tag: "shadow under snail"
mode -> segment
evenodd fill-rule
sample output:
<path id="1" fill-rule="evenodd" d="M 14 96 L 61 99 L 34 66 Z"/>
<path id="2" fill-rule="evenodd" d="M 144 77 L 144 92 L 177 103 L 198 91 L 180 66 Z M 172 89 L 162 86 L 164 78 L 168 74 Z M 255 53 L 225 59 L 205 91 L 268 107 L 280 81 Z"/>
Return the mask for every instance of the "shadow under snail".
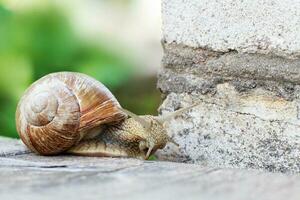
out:
<path id="1" fill-rule="evenodd" d="M 116 99 L 112 94 L 103 84 L 92 78 L 83 74 L 71 72 L 59 72 L 47 75 L 33 83 L 25 92 L 18 105 L 16 113 L 16 127 L 21 139 L 29 149 L 36 153 L 43 155 L 56 155 L 62 153 L 67 153 L 86 156 L 125 157 L 130 157 L 143 159 L 147 159 L 159 149 L 163 149 L 168 142 L 176 143 L 169 137 L 163 123 L 173 117 L 189 109 L 195 105 L 180 109 L 164 117 L 147 115 L 143 116 L 138 116 L 122 108 Z"/>

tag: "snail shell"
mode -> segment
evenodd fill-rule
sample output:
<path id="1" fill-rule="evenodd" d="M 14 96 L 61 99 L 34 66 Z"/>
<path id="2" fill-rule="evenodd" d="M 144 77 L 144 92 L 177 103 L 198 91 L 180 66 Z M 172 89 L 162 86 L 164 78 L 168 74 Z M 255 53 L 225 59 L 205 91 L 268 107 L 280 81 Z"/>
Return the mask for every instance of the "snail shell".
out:
<path id="1" fill-rule="evenodd" d="M 44 155 L 52 155 L 60 153 L 79 143 L 79 141 L 87 135 L 101 130 L 102 125 L 116 123 L 127 117 L 119 109 L 120 105 L 116 99 L 104 85 L 92 78 L 84 74 L 69 72 L 60 72 L 47 75 L 34 83 L 26 90 L 18 105 L 16 113 L 16 122 L 17 130 L 23 142 L 34 152 Z"/>

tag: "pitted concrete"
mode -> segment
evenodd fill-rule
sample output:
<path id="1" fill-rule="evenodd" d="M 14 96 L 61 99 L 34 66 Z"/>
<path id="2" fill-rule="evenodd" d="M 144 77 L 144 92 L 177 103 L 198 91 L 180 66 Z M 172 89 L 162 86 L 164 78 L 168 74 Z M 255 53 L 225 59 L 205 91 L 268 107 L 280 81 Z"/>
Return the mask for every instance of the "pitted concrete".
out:
<path id="1" fill-rule="evenodd" d="M 195 102 L 199 102 L 199 105 L 187 113 L 172 120 L 166 124 L 169 133 L 181 147 L 177 148 L 171 145 L 157 154 L 159 158 L 169 160 L 183 162 L 196 163 L 204 166 L 215 167 L 238 168 L 250 168 L 261 169 L 274 172 L 287 172 L 300 173 L 300 132 L 299 105 L 298 101 L 289 101 L 276 96 L 270 92 L 268 93 L 260 89 L 256 89 L 246 94 L 240 94 L 231 84 L 225 83 L 217 86 L 217 91 L 215 95 L 193 95 L 185 93 L 180 94 L 170 93 L 161 108 L 162 115 L 179 108 L 187 106 Z"/>
<path id="2" fill-rule="evenodd" d="M 178 44 L 184 44 L 193 47 L 207 48 L 215 51 L 226 52 L 233 50 L 245 53 L 251 53 L 270 54 L 290 58 L 296 58 L 300 56 L 300 2 L 296 0 L 254 0 L 250 1 L 232 0 L 225 0 L 221 1 L 215 0 L 191 0 L 187 1 L 177 0 L 163 0 L 162 6 L 163 14 L 163 38 L 169 43 L 175 42 Z"/>
<path id="3" fill-rule="evenodd" d="M 257 54 L 241 53 L 233 50 L 227 53 L 214 51 L 204 48 L 195 48 L 184 45 L 180 45 L 175 43 L 168 44 L 167 42 L 163 43 L 164 51 L 163 62 L 164 68 L 173 70 L 179 73 L 188 73 L 200 76 L 218 76 L 225 80 L 231 80 L 236 78 L 240 78 L 256 80 L 283 82 L 286 82 L 294 84 L 300 84 L 300 59 L 286 59 L 278 56 Z"/>
<path id="4" fill-rule="evenodd" d="M 163 45 L 164 49 L 163 66 L 158 76 L 158 87 L 162 92 L 165 99 L 160 109 L 162 115 L 199 101 L 199 106 L 167 123 L 168 131 L 180 145 L 179 149 L 170 146 L 157 154 L 159 158 L 183 162 L 189 162 L 212 167 L 251 168 L 273 171 L 288 172 L 300 172 L 300 67 L 300 2 L 293 0 L 276 0 L 272 1 L 262 0 L 245 1 L 239 0 L 207 0 L 201 1 L 163 0 L 162 6 L 163 16 Z"/>
<path id="5" fill-rule="evenodd" d="M 170 146 L 158 154 L 159 158 L 175 161 L 197 163 L 205 166 L 216 167 L 251 168 L 285 172 L 300 172 L 300 89 L 298 77 L 300 73 L 298 66 L 299 60 L 289 60 L 274 56 L 270 56 L 232 52 L 224 53 L 173 44 L 165 44 L 164 66 L 159 75 L 158 87 L 167 96 L 161 108 L 162 113 L 175 110 L 200 100 L 200 105 L 190 113 L 171 121 L 167 125 L 169 132 L 180 145 L 179 150 Z"/>

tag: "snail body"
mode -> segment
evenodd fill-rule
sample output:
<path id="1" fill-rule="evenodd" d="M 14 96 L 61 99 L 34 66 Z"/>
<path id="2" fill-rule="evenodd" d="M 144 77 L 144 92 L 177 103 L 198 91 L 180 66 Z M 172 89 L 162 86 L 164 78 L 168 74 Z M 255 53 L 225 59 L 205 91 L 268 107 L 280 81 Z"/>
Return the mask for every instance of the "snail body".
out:
<path id="1" fill-rule="evenodd" d="M 165 131 L 164 127 L 160 124 L 151 116 L 140 116 L 146 120 L 152 121 L 152 124 L 157 124 L 150 129 L 146 129 L 138 122 L 132 118 L 125 119 L 125 120 L 118 124 L 106 127 L 101 134 L 99 134 L 92 138 L 84 140 L 77 145 L 76 145 L 67 152 L 74 154 L 88 156 L 98 156 L 121 157 L 131 157 L 143 159 L 147 159 L 151 155 L 158 149 L 161 149 L 165 147 L 166 143 L 170 141 L 170 139 Z M 159 130 L 154 130 L 159 127 Z"/>
<path id="2" fill-rule="evenodd" d="M 138 116 L 122 108 L 114 96 L 103 84 L 92 78 L 83 74 L 71 72 L 59 72 L 57 73 L 49 74 L 33 83 L 25 92 L 18 105 L 16 113 L 16 127 L 21 139 L 28 148 L 37 153 L 43 155 L 56 155 L 62 153 L 68 153 L 87 156 L 131 157 L 146 159 L 158 149 L 164 148 L 168 142 L 173 142 L 163 125 L 161 118 L 154 116 Z"/>

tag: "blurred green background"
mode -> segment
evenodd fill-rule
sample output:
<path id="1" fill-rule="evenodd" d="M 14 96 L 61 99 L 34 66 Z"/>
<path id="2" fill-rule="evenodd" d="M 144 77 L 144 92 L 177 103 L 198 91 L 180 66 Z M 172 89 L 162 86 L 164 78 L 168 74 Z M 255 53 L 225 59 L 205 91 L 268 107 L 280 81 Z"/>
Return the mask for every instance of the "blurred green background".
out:
<path id="1" fill-rule="evenodd" d="M 141 6 L 140 2 L 132 0 L 115 0 L 108 3 L 104 1 L 75 1 L 68 4 L 62 4 L 57 1 L 11 1 L 0 1 L 0 132 L 0 136 L 18 137 L 15 127 L 15 112 L 17 103 L 23 92 L 32 82 L 49 73 L 59 71 L 77 71 L 91 75 L 106 85 L 118 99 L 122 106 L 138 114 L 155 114 L 160 102 L 160 95 L 156 88 L 156 71 L 160 64 L 156 61 L 160 58 L 159 34 L 153 30 L 157 25 L 145 28 L 154 32 L 145 31 L 152 35 L 144 37 L 146 32 L 134 32 L 144 27 L 135 27 L 140 24 L 148 24 L 146 19 L 145 23 L 135 22 L 137 13 L 140 9 L 137 5 Z M 95 13 L 97 14 L 86 17 L 84 13 Z M 114 12 L 117 17 L 113 20 Z M 88 22 L 94 22 L 88 26 Z M 155 24 L 160 24 L 158 20 Z M 114 35 L 114 31 L 119 33 Z"/>

